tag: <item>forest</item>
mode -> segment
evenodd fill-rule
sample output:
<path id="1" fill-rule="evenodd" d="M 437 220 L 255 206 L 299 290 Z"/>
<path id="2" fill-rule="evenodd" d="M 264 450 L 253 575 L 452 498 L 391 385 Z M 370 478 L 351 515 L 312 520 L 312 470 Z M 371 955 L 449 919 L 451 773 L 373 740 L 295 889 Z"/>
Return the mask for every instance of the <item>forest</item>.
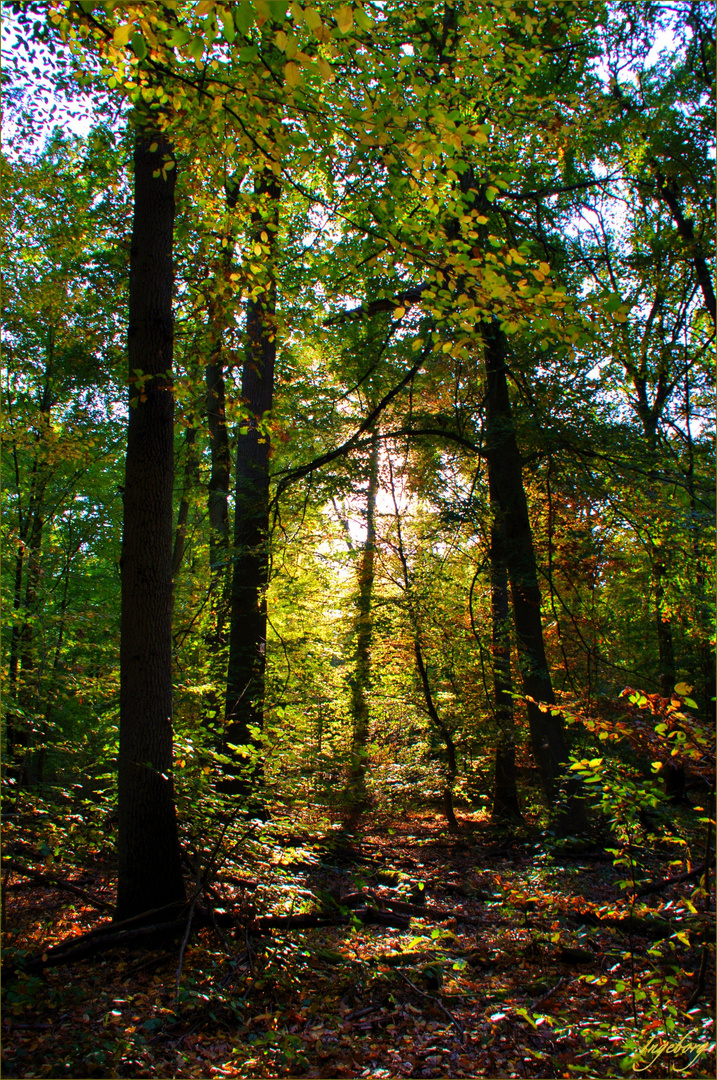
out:
<path id="1" fill-rule="evenodd" d="M 715 7 L 707 0 L 142 0 L 2 2 L 2 794 L 2 1065 L 4 1077 L 709 1077 L 715 1075 L 714 241 L 715 229 Z"/>

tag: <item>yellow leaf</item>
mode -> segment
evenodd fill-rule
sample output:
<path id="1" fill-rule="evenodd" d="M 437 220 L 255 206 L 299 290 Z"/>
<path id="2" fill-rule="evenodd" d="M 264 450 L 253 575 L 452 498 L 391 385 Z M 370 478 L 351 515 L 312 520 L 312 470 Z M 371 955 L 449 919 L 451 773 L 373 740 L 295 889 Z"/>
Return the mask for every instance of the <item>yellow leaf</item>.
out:
<path id="1" fill-rule="evenodd" d="M 424 343 L 422 338 L 418 338 L 413 341 L 412 347 L 412 351 L 415 352 L 419 351 L 422 347 Z"/>
<path id="2" fill-rule="evenodd" d="M 550 274 L 550 265 L 544 262 L 539 263 L 539 268 L 542 274 L 546 275 L 546 276 Z"/>
<path id="3" fill-rule="evenodd" d="M 275 43 L 278 49 L 284 52 L 288 39 L 286 33 L 283 31 L 278 31 L 275 36 Z"/>
<path id="4" fill-rule="evenodd" d="M 681 683 L 676 684 L 674 688 L 676 693 L 683 696 L 688 695 L 693 691 L 693 686 L 684 682 L 679 682 Z"/>
<path id="5" fill-rule="evenodd" d="M 285 65 L 284 72 L 285 81 L 290 88 L 293 88 L 299 85 L 301 78 L 299 69 L 295 63 L 290 62 Z"/>
<path id="6" fill-rule="evenodd" d="M 322 57 L 318 57 L 317 64 L 319 71 L 323 79 L 327 81 L 332 81 L 334 78 L 334 73 L 329 63 Z"/>
<path id="7" fill-rule="evenodd" d="M 336 14 L 336 20 L 338 28 L 343 33 L 347 33 L 353 24 L 353 13 L 351 8 L 347 6 L 342 6 Z"/>
<path id="8" fill-rule="evenodd" d="M 442 351 L 445 353 L 449 353 L 453 347 L 453 343 L 451 342 L 445 342 L 442 347 Z"/>
<path id="9" fill-rule="evenodd" d="M 200 0 L 195 10 L 195 16 L 201 17 L 209 13 L 215 6 L 216 0 Z"/>
<path id="10" fill-rule="evenodd" d="M 405 314 L 406 309 L 401 306 L 394 308 L 393 315 L 393 319 L 398 319 L 402 318 Z"/>
<path id="11" fill-rule="evenodd" d="M 113 41 L 115 46 L 120 47 L 127 45 L 128 42 L 133 31 L 133 27 L 131 23 L 125 25 L 115 29 L 113 35 Z"/>
<path id="12" fill-rule="evenodd" d="M 319 12 L 314 8 L 307 8 L 304 13 L 304 20 L 309 29 L 314 30 L 318 29 L 322 24 L 321 18 Z"/>
<path id="13" fill-rule="evenodd" d="M 257 243 L 255 243 L 254 248 L 254 254 L 257 255 L 261 255 L 262 253 L 262 249 L 261 244 Z"/>
<path id="14" fill-rule="evenodd" d="M 156 152 L 158 148 L 158 144 L 157 142 L 153 142 L 150 146 L 149 148 L 149 152 L 152 153 Z"/>

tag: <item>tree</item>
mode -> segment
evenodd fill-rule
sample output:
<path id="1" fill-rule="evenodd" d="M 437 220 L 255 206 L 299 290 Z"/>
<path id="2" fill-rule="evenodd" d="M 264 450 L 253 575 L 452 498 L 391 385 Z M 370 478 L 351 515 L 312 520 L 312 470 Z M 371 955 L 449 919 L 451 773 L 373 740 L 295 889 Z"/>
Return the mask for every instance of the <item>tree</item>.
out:
<path id="1" fill-rule="evenodd" d="M 120 720 L 117 920 L 184 902 L 185 895 L 175 809 L 172 770 L 172 555 L 174 447 L 172 377 L 173 324 L 172 317 L 173 277 L 172 254 L 174 215 L 175 159 L 172 146 L 159 128 L 146 119 L 138 124 L 134 154 L 135 200 L 131 242 L 128 347 L 130 397 L 124 501 L 124 519 L 121 562 L 122 596 L 120 656 Z"/>

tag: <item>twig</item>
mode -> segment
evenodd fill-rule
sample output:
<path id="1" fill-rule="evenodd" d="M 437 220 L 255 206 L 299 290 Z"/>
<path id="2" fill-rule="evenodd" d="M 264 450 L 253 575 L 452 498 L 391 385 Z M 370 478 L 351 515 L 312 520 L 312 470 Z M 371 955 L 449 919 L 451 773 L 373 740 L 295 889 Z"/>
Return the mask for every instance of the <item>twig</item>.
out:
<path id="1" fill-rule="evenodd" d="M 198 866 L 196 884 L 191 901 L 184 935 L 180 949 L 176 977 L 174 1002 L 177 1004 L 179 1000 L 179 993 L 184 954 L 190 935 L 196 903 L 199 896 L 203 889 L 202 874 Z"/>
<path id="2" fill-rule="evenodd" d="M 244 935 L 245 933 L 245 941 L 247 960 L 248 958 L 250 972 L 253 978 L 255 972 L 255 967 L 254 963 L 253 952 L 250 941 L 248 929 L 245 928 Z"/>
<path id="3" fill-rule="evenodd" d="M 563 976 L 545 993 L 530 1006 L 528 1011 L 532 1014 L 537 1008 L 543 1005 L 545 1001 L 559 989 L 566 981 L 567 976 Z"/>
<path id="4" fill-rule="evenodd" d="M 442 1003 L 439 999 L 419 989 L 401 970 L 397 968 L 396 973 L 419 995 L 435 1004 L 446 1016 L 455 1027 L 459 1034 L 460 1040 L 463 1043 L 465 1036 L 464 1029 L 460 1023 L 446 1007 Z"/>

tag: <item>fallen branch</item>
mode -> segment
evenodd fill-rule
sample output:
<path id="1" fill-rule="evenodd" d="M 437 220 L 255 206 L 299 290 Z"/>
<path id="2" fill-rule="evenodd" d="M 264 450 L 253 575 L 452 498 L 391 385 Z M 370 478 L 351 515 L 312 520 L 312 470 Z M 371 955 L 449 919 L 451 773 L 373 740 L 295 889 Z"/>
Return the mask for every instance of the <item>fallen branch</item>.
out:
<path id="1" fill-rule="evenodd" d="M 455 1027 L 459 1034 L 460 1040 L 463 1043 L 465 1035 L 462 1025 L 442 1003 L 439 999 L 419 989 L 401 970 L 397 968 L 396 972 L 417 994 L 436 1005 L 446 1016 Z"/>
<path id="2" fill-rule="evenodd" d="M 699 877 L 704 873 L 707 867 L 706 862 L 700 866 L 692 870 L 679 875 L 653 882 L 641 887 L 634 895 L 638 897 L 657 892 L 671 885 L 690 880 L 694 878 Z"/>
<path id="3" fill-rule="evenodd" d="M 110 950 L 149 937 L 159 935 L 179 934 L 184 930 L 186 923 L 184 919 L 142 927 L 132 930 L 126 930 L 113 934 L 108 934 L 88 940 L 89 935 L 84 935 L 83 943 L 75 948 L 69 947 L 68 943 L 46 950 L 23 965 L 23 970 L 30 973 L 44 970 L 45 968 L 73 962 L 101 952 Z"/>
<path id="4" fill-rule="evenodd" d="M 191 922 L 186 916 L 170 921 L 127 929 L 116 929 L 120 924 L 110 923 L 75 939 L 70 939 L 42 952 L 23 965 L 23 971 L 36 972 L 49 967 L 80 960 L 97 953 L 111 950 L 156 935 L 181 935 L 188 940 L 187 928 L 193 926 L 197 928 L 224 926 L 236 927 L 246 921 L 230 913 L 208 912 L 201 908 L 195 908 Z M 254 933 L 275 929 L 300 929 L 351 924 L 351 917 L 347 915 L 330 916 L 307 914 L 303 915 L 280 915 L 255 918 L 246 924 L 246 929 Z M 411 922 L 408 917 L 367 907 L 356 910 L 355 914 L 363 923 L 407 930 Z"/>
<path id="5" fill-rule="evenodd" d="M 325 926 L 348 925 L 351 921 L 351 916 L 338 914 L 334 916 L 307 914 L 306 915 L 268 916 L 255 919 L 250 926 L 251 931 L 260 932 L 265 929 L 294 928 L 307 928 Z M 399 914 L 394 914 L 367 907 L 355 909 L 354 915 L 364 923 L 402 929 L 407 929 L 410 924 L 410 919 Z"/>
<path id="6" fill-rule="evenodd" d="M 485 920 L 471 917 L 455 911 L 428 905 L 419 905 L 392 899 L 382 896 L 370 890 L 347 894 L 338 901 L 339 906 L 352 907 L 369 900 L 379 905 L 379 910 L 384 907 L 402 913 L 440 921 L 451 919 L 471 925 L 484 925 Z"/>
<path id="7" fill-rule="evenodd" d="M 57 888 L 75 895 L 85 900 L 94 906 L 102 910 L 111 911 L 113 905 L 99 898 L 57 875 L 41 873 L 24 866 L 13 860 L 4 863 L 9 869 L 38 883 L 47 887 Z"/>

